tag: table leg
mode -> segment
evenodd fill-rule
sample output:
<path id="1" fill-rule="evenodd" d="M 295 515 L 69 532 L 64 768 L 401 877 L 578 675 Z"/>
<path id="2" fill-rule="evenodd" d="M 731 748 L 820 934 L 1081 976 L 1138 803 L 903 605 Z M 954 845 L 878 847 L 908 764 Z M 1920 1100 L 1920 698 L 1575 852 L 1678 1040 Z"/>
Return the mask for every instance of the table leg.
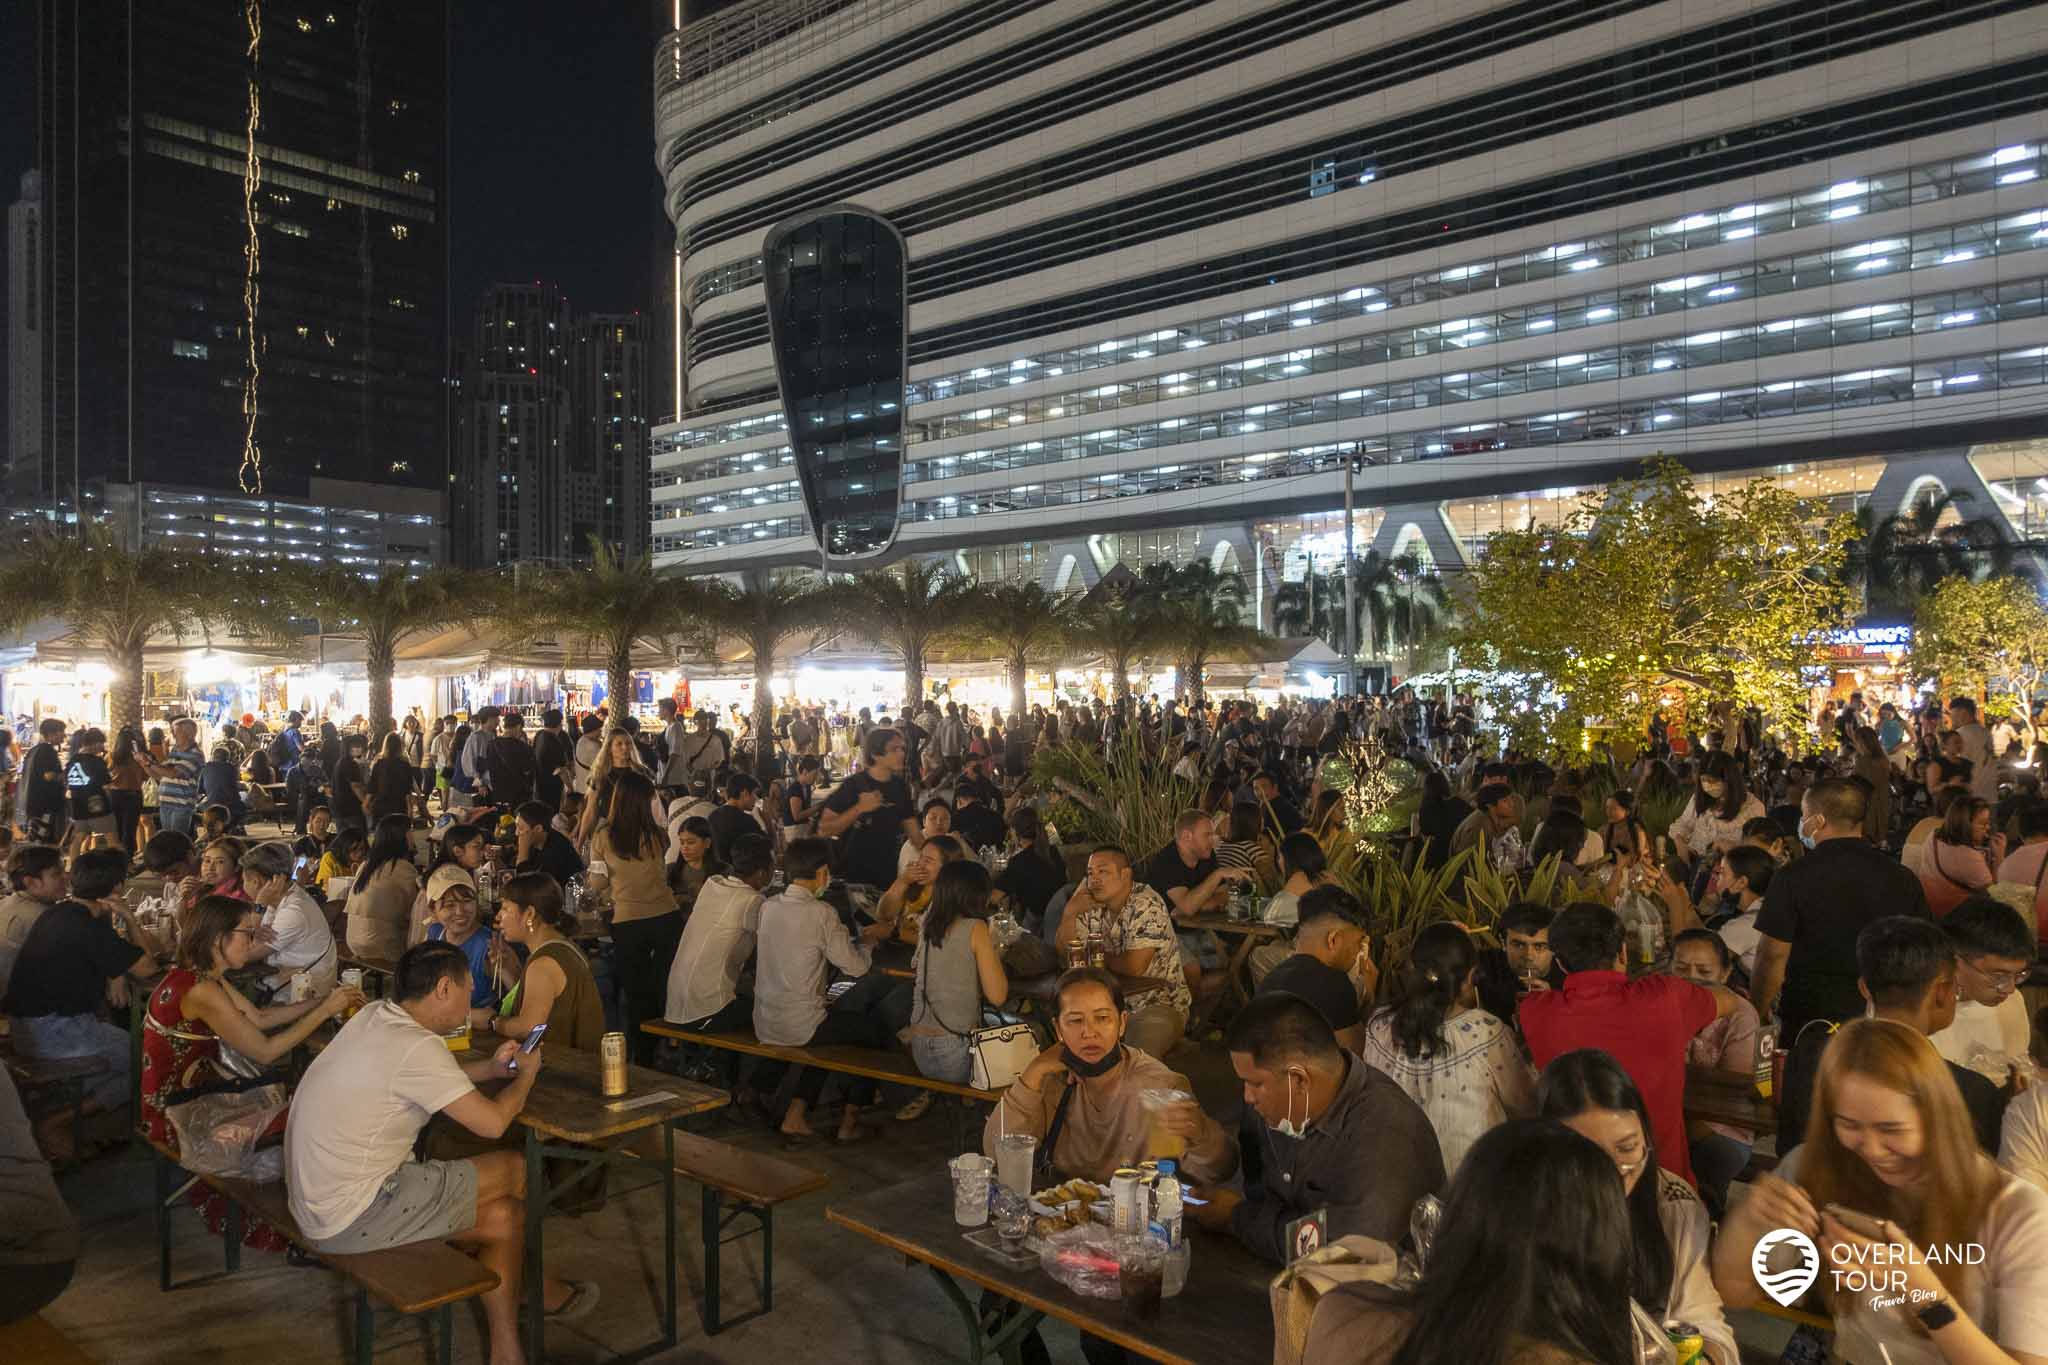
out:
<path id="1" fill-rule="evenodd" d="M 663 1169 L 665 1226 L 665 1273 L 666 1295 L 663 1345 L 672 1347 L 678 1339 L 677 1255 L 676 1248 L 677 1219 L 676 1202 L 676 1174 L 674 1160 L 674 1143 L 675 1127 L 672 1121 L 663 1125 L 664 1141 Z"/>
<path id="2" fill-rule="evenodd" d="M 526 1354 L 529 1361 L 544 1360 L 544 1324 L 545 1300 L 542 1236 L 546 1198 L 545 1179 L 539 1134 L 535 1128 L 527 1127 L 525 1142 L 526 1169 L 524 1286 L 527 1300 Z"/>
<path id="3" fill-rule="evenodd" d="M 1036 1329 L 1045 1317 L 1043 1313 L 1016 1305 L 1017 1310 L 992 1333 L 985 1331 L 979 1310 L 952 1278 L 937 1266 L 927 1264 L 927 1268 L 962 1318 L 968 1332 L 971 1365 L 980 1365 L 992 1355 L 998 1356 L 1007 1365 L 1019 1365 L 1022 1340 Z"/>
<path id="4" fill-rule="evenodd" d="M 1249 957 L 1258 939 L 1249 934 L 1239 937 L 1239 944 L 1232 956 L 1228 970 L 1228 983 L 1235 995 L 1237 1004 L 1248 1003 L 1253 996 L 1246 978 Z"/>
<path id="5" fill-rule="evenodd" d="M 707 1183 L 702 1186 L 701 1213 L 701 1235 L 703 1247 L 704 1282 L 702 1312 L 703 1327 L 707 1336 L 717 1335 L 720 1330 L 721 1293 L 722 1193 L 716 1186 Z"/>

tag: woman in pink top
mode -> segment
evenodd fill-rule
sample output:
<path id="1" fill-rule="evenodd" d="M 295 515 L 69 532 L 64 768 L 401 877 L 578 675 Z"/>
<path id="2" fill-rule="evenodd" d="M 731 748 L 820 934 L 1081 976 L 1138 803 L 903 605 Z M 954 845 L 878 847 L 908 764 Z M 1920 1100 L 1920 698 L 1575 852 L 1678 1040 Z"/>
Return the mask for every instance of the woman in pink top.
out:
<path id="1" fill-rule="evenodd" d="M 1990 886 L 2004 854 L 2005 836 L 1991 833 L 1992 815 L 1990 804 L 1980 797 L 1959 797 L 1949 807 L 1942 826 L 1933 833 L 1918 869 L 1931 911 L 1940 918 L 1970 896 Z"/>

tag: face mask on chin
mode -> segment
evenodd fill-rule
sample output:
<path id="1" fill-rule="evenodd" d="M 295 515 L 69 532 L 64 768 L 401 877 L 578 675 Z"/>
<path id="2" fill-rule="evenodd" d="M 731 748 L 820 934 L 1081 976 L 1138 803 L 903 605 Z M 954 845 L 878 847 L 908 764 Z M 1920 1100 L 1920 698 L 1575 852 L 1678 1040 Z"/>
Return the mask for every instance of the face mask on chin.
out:
<path id="1" fill-rule="evenodd" d="M 1123 1049 L 1120 1041 L 1098 1061 L 1091 1063 L 1082 1058 L 1065 1044 L 1061 1044 L 1062 1060 L 1069 1071 L 1078 1076 L 1088 1079 L 1097 1078 L 1114 1069 L 1122 1059 Z"/>

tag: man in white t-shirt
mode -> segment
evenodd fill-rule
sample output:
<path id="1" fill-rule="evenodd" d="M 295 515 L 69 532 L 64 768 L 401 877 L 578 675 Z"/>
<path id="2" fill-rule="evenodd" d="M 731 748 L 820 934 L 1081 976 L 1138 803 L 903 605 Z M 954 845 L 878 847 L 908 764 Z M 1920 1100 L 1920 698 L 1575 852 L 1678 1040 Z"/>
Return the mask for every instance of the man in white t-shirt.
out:
<path id="1" fill-rule="evenodd" d="M 540 1049 L 525 1054 L 510 1040 L 488 1057 L 459 1064 L 443 1040 L 469 1017 L 471 990 L 469 962 L 460 949 L 440 941 L 415 945 L 400 958 L 392 978 L 393 998 L 373 1003 L 351 1019 L 308 1069 L 295 1094 L 285 1137 L 286 1178 L 291 1212 L 315 1247 L 329 1253 L 365 1252 L 432 1239 L 476 1249 L 479 1262 L 499 1275 L 501 1285 L 481 1296 L 491 1336 L 490 1365 L 525 1365 L 518 1320 L 524 1250 L 525 1161 L 518 1152 L 506 1150 L 454 1161 L 415 1161 L 412 1153 L 419 1131 L 440 1112 L 480 1137 L 494 1141 L 513 1125 L 543 1064 Z M 582 1318 L 596 1305 L 596 1285 L 548 1279 L 541 1289 L 550 1319 Z M 477 1082 L 507 1082 L 489 1099 L 476 1089 Z"/>
<path id="2" fill-rule="evenodd" d="M 2024 1063 L 2030 1054 L 2030 1019 L 2018 987 L 2031 967 L 2037 945 L 2033 928 L 2017 910 L 1988 896 L 1974 896 L 1956 907 L 1940 923 L 1958 956 L 1957 984 L 1960 997 L 1954 1022 L 1930 1037 L 1945 1059 L 1976 1071 L 2003 1087 L 2011 1080 L 2016 1063 Z M 2023 1081 L 2028 1066 L 2020 1065 Z"/>

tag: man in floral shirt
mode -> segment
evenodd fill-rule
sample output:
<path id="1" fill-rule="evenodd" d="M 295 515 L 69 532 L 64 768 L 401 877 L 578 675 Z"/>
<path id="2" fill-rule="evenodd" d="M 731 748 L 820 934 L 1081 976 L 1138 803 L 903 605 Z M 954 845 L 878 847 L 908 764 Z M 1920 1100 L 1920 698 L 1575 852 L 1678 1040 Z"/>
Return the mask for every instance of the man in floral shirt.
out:
<path id="1" fill-rule="evenodd" d="M 1157 890 L 1136 882 L 1130 856 L 1120 848 L 1102 847 L 1090 854 L 1085 882 L 1069 897 L 1055 941 L 1063 951 L 1071 944 L 1098 935 L 1104 940 L 1109 970 L 1126 975 L 1155 977 L 1164 986 L 1135 1000 L 1124 1041 L 1162 1060 L 1182 1035 L 1192 1002 L 1172 915 Z"/>

